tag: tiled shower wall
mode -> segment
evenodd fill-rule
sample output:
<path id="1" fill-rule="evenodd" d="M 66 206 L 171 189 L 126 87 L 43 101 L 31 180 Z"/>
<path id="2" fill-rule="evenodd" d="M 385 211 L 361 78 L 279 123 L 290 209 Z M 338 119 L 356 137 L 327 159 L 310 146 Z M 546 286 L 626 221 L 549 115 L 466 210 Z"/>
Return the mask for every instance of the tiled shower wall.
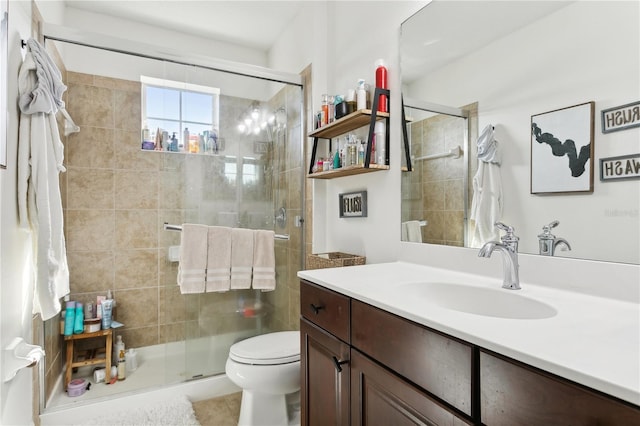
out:
<path id="1" fill-rule="evenodd" d="M 225 203 L 225 191 L 216 189 L 216 183 L 205 185 L 219 175 L 225 163 L 217 157 L 140 151 L 141 83 L 67 71 L 67 109 L 82 131 L 66 138 L 66 173 L 61 183 L 66 202 L 65 223 L 72 300 L 93 301 L 111 289 L 117 302 L 117 320 L 126 325 L 119 331 L 128 347 L 140 347 L 228 331 L 251 325 L 236 315 L 229 315 L 229 304 L 234 307 L 240 292 L 216 293 L 193 296 L 182 296 L 176 284 L 177 264 L 167 261 L 168 246 L 179 244 L 181 234 L 164 230 L 164 222 L 179 224 L 186 222 L 216 224 L 216 216 L 207 210 Z M 302 185 L 300 100 L 299 87 L 286 87 L 270 100 L 269 106 L 287 106 L 287 136 L 277 138 L 261 162 L 277 157 L 275 168 L 267 168 L 264 174 L 273 174 L 270 188 L 261 188 L 260 193 L 276 193 L 279 206 L 286 207 L 289 220 L 284 228 L 275 228 L 276 233 L 290 234 L 290 241 L 276 241 L 277 286 L 275 291 L 262 293 L 263 301 L 272 306 L 266 322 L 268 329 L 299 329 L 299 288 L 296 274 L 301 264 L 301 228 L 294 227 L 293 218 L 303 212 Z M 270 228 L 273 218 L 273 203 L 269 200 L 258 200 L 259 208 L 264 208 L 265 226 L 256 226 L 240 220 L 238 226 Z M 57 321 L 50 321 L 47 333 L 57 337 Z M 195 206 L 191 201 L 198 193 L 209 199 Z M 221 107 L 230 106 L 234 99 L 221 97 Z M 47 389 L 58 376 L 53 371 L 47 378 Z"/>

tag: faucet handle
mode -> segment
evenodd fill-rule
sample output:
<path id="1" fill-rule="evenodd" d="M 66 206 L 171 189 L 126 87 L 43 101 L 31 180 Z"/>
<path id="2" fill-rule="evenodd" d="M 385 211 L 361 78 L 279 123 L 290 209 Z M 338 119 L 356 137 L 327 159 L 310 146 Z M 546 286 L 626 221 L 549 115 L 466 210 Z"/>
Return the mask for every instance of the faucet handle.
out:
<path id="1" fill-rule="evenodd" d="M 497 228 L 504 231 L 508 234 L 512 234 L 514 233 L 514 229 L 513 227 L 497 221 L 494 224 Z"/>
<path id="2" fill-rule="evenodd" d="M 555 220 L 553 221 L 547 225 L 543 226 L 543 231 L 547 232 L 556 227 L 559 225 L 559 221 L 557 220 Z"/>
<path id="3" fill-rule="evenodd" d="M 519 238 L 514 233 L 515 230 L 514 227 L 507 225 L 501 222 L 495 222 L 495 226 L 499 229 L 504 231 L 507 233 L 501 237 L 501 241 L 505 244 L 511 246 L 517 252 Z"/>

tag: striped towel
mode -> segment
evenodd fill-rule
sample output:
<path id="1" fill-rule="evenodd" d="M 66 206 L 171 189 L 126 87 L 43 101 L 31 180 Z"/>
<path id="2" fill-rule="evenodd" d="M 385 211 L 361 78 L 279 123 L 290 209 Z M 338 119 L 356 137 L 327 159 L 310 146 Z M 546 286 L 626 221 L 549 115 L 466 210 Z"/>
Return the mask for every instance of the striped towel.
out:
<path id="1" fill-rule="evenodd" d="M 266 291 L 275 290 L 276 283 L 275 260 L 275 253 L 274 244 L 275 235 L 274 231 L 264 230 L 256 230 L 254 234 L 253 275 L 252 285 L 254 289 L 259 289 Z"/>
<path id="2" fill-rule="evenodd" d="M 207 257 L 206 292 L 221 292 L 230 290 L 231 278 L 231 239 L 232 229 L 228 227 L 212 226 L 208 230 L 208 253 Z"/>
<path id="3" fill-rule="evenodd" d="M 254 231 L 249 229 L 233 228 L 231 231 L 231 278 L 230 289 L 249 289 L 251 285 L 253 259 Z"/>
<path id="4" fill-rule="evenodd" d="M 204 225 L 190 224 L 183 224 L 181 236 L 180 256 L 177 280 L 182 294 L 203 293 L 205 290 L 205 286 L 207 259 L 207 253 L 208 227 Z"/>

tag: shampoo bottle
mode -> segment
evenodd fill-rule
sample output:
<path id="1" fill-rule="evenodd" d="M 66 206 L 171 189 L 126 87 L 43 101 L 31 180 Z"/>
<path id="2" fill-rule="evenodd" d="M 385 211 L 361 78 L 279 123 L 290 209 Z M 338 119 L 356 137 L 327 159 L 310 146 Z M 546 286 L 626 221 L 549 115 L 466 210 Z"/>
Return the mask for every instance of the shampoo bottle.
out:
<path id="1" fill-rule="evenodd" d="M 76 334 L 82 334 L 84 330 L 84 323 L 83 304 L 77 301 L 75 311 L 74 326 L 73 333 Z"/>
<path id="2" fill-rule="evenodd" d="M 119 352 L 118 356 L 117 367 L 117 378 L 119 381 L 127 379 L 126 378 L 126 362 L 125 353 L 124 349 Z"/>
<path id="3" fill-rule="evenodd" d="M 358 82 L 356 94 L 356 106 L 357 110 L 367 109 L 366 108 L 366 93 L 365 80 L 363 79 L 359 79 Z"/>
<path id="4" fill-rule="evenodd" d="M 116 337 L 116 341 L 114 344 L 113 358 L 117 360 L 120 358 L 118 358 L 120 353 L 120 352 L 125 350 L 125 345 L 121 335 L 117 335 Z"/>
<path id="5" fill-rule="evenodd" d="M 374 128 L 375 130 L 376 152 L 376 163 L 382 165 L 387 165 L 386 154 L 386 127 L 384 121 L 377 121 Z"/>
<path id="6" fill-rule="evenodd" d="M 64 335 L 69 336 L 73 334 L 75 322 L 75 301 L 66 300 L 65 320 L 65 324 Z"/>

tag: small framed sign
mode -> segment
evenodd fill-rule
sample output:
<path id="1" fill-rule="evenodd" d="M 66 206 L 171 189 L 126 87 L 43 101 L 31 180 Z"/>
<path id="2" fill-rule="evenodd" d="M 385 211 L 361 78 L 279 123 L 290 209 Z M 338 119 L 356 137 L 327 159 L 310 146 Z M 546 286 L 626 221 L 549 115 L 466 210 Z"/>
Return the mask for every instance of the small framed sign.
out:
<path id="1" fill-rule="evenodd" d="M 634 179 L 640 179 L 640 153 L 636 154 L 614 157 L 604 158 L 600 159 L 600 181 L 608 181 Z"/>
<path id="2" fill-rule="evenodd" d="M 635 102 L 607 109 L 601 111 L 602 133 L 608 133 L 623 130 L 640 126 L 640 101 Z"/>
<path id="3" fill-rule="evenodd" d="M 367 217 L 367 191 L 356 192 L 339 194 L 339 218 Z"/>

